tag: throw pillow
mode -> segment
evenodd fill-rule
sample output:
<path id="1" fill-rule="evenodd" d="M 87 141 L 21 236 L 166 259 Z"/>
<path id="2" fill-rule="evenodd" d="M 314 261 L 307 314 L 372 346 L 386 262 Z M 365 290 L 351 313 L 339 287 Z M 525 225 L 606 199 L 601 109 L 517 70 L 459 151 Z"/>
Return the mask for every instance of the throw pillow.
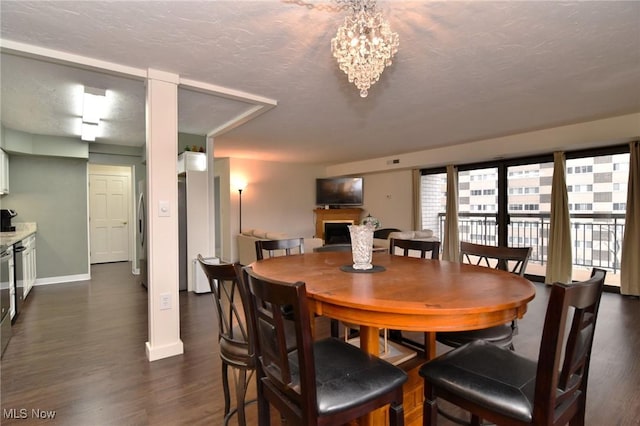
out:
<path id="1" fill-rule="evenodd" d="M 433 231 L 429 229 L 425 229 L 421 231 L 415 231 L 415 238 L 428 238 L 433 236 Z"/>
<path id="2" fill-rule="evenodd" d="M 402 231 L 400 232 L 394 232 L 390 233 L 388 238 L 391 239 L 404 239 L 409 240 L 414 238 L 414 231 Z"/>

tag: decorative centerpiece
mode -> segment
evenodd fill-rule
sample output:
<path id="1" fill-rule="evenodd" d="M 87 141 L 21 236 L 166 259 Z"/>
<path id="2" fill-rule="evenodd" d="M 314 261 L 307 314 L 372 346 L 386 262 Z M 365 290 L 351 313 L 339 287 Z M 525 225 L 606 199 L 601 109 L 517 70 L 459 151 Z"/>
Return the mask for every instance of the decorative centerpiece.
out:
<path id="1" fill-rule="evenodd" d="M 381 225 L 379 220 L 376 218 L 371 216 L 371 214 L 369 214 L 361 221 L 362 225 L 367 225 L 372 226 L 374 230 L 378 229 Z"/>
<path id="2" fill-rule="evenodd" d="M 369 270 L 373 268 L 372 262 L 373 242 L 373 232 L 381 225 L 378 219 L 369 215 L 363 220 L 361 225 L 352 225 L 348 226 L 351 239 L 353 266 L 353 270 Z"/>

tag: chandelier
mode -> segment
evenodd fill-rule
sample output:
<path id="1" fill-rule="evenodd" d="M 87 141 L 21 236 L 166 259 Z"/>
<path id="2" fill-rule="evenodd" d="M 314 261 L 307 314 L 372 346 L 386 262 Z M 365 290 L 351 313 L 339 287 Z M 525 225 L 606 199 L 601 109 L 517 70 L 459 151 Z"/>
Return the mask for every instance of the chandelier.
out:
<path id="1" fill-rule="evenodd" d="M 392 64 L 392 57 L 397 53 L 399 42 L 398 34 L 391 31 L 389 25 L 383 18 L 381 14 L 375 10 L 376 0 L 338 0 L 338 2 L 346 3 L 351 10 L 351 14 L 345 18 L 344 24 L 338 28 L 337 34 L 331 41 L 331 48 L 333 55 L 337 60 L 339 67 L 348 77 L 348 81 L 355 84 L 360 91 L 360 97 L 367 97 L 370 86 L 377 82 L 385 67 Z"/>

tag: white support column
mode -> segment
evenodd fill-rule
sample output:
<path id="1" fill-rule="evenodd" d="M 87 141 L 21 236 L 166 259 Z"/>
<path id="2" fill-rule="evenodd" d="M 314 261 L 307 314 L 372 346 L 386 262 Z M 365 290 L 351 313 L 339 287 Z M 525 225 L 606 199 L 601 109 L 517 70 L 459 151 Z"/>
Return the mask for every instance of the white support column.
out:
<path id="1" fill-rule="evenodd" d="M 148 228 L 148 272 L 149 276 L 148 295 L 148 314 L 149 340 L 146 344 L 146 353 L 149 361 L 183 354 L 183 343 L 180 338 L 178 259 L 178 223 L 177 164 L 178 110 L 177 91 L 179 75 L 149 69 L 147 76 L 146 113 Z"/>

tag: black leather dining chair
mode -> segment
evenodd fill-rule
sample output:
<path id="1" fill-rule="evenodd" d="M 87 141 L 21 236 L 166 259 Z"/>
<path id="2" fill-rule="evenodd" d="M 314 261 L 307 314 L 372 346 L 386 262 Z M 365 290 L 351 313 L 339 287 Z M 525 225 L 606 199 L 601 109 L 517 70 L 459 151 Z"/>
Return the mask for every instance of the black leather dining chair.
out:
<path id="1" fill-rule="evenodd" d="M 584 425 L 588 377 L 592 346 L 598 312 L 605 276 L 604 270 L 594 270 L 591 278 L 584 282 L 569 284 L 554 283 L 551 291 L 544 323 L 538 359 L 530 360 L 510 350 L 482 340 L 477 340 L 449 352 L 424 364 L 418 372 L 424 379 L 423 426 L 437 425 L 438 407 L 438 397 L 446 400 L 472 413 L 471 425 L 480 425 L 483 419 L 502 425 L 515 425 L 556 426 L 569 424 L 573 426 Z"/>
<path id="2" fill-rule="evenodd" d="M 472 264 L 502 270 L 523 276 L 527 266 L 531 251 L 531 247 L 511 247 L 482 245 L 465 242 L 460 242 L 460 262 Z M 517 321 L 513 319 L 510 323 L 482 329 L 452 332 L 438 332 L 435 339 L 441 343 L 454 348 L 461 346 L 473 340 L 482 339 L 513 350 L 513 337 L 517 332 Z"/>
<path id="3" fill-rule="evenodd" d="M 427 258 L 432 259 L 438 259 L 440 251 L 440 241 L 434 241 L 412 240 L 400 239 L 391 238 L 389 244 L 389 254 L 398 254 L 404 256 L 411 256 L 418 253 L 418 257 L 423 259 Z"/>
<path id="4" fill-rule="evenodd" d="M 314 252 L 350 252 L 352 248 L 351 244 L 328 244 L 313 249 Z M 345 331 L 344 335 L 345 339 L 349 339 L 358 335 L 358 326 L 352 323 L 348 324 L 345 323 Z M 340 337 L 340 321 L 335 319 L 331 319 L 330 328 L 332 337 Z"/>
<path id="5" fill-rule="evenodd" d="M 256 254 L 256 259 L 261 260 L 281 256 L 287 256 L 295 254 L 304 254 L 304 238 L 289 238 L 291 239 L 268 240 L 258 240 L 255 242 Z M 339 323 L 336 319 L 331 319 L 331 335 L 334 337 L 338 337 L 339 333 Z M 289 307 L 284 307 L 286 313 Z"/>
<path id="6" fill-rule="evenodd" d="M 407 374 L 402 370 L 339 339 L 331 337 L 313 341 L 306 287 L 303 282 L 289 283 L 274 281 L 256 275 L 249 266 L 243 270 L 243 279 L 248 282 L 250 293 L 251 319 L 253 326 L 257 358 L 258 420 L 260 426 L 270 425 L 270 405 L 277 409 L 287 425 L 340 425 L 345 424 L 374 410 L 389 404 L 389 421 L 392 426 L 404 425 L 403 394 L 402 385 L 407 381 Z M 295 325 L 295 348 L 286 347 L 285 324 L 292 322 L 286 320 L 282 312 L 282 306 L 291 306 Z"/>
<path id="7" fill-rule="evenodd" d="M 438 259 L 440 252 L 440 241 L 434 241 L 413 240 L 401 239 L 396 239 L 392 238 L 389 242 L 389 253 L 394 255 L 418 257 L 424 259 Z M 388 334 L 390 340 L 416 348 L 425 351 L 425 344 L 405 336 L 401 330 L 389 330 Z M 425 343 L 427 338 L 425 334 Z"/>
<path id="8" fill-rule="evenodd" d="M 304 238 L 289 238 L 291 239 L 268 240 L 256 240 L 255 244 L 256 250 L 256 259 L 261 260 L 267 258 L 278 256 L 279 251 L 283 255 L 300 254 L 304 254 Z"/>

